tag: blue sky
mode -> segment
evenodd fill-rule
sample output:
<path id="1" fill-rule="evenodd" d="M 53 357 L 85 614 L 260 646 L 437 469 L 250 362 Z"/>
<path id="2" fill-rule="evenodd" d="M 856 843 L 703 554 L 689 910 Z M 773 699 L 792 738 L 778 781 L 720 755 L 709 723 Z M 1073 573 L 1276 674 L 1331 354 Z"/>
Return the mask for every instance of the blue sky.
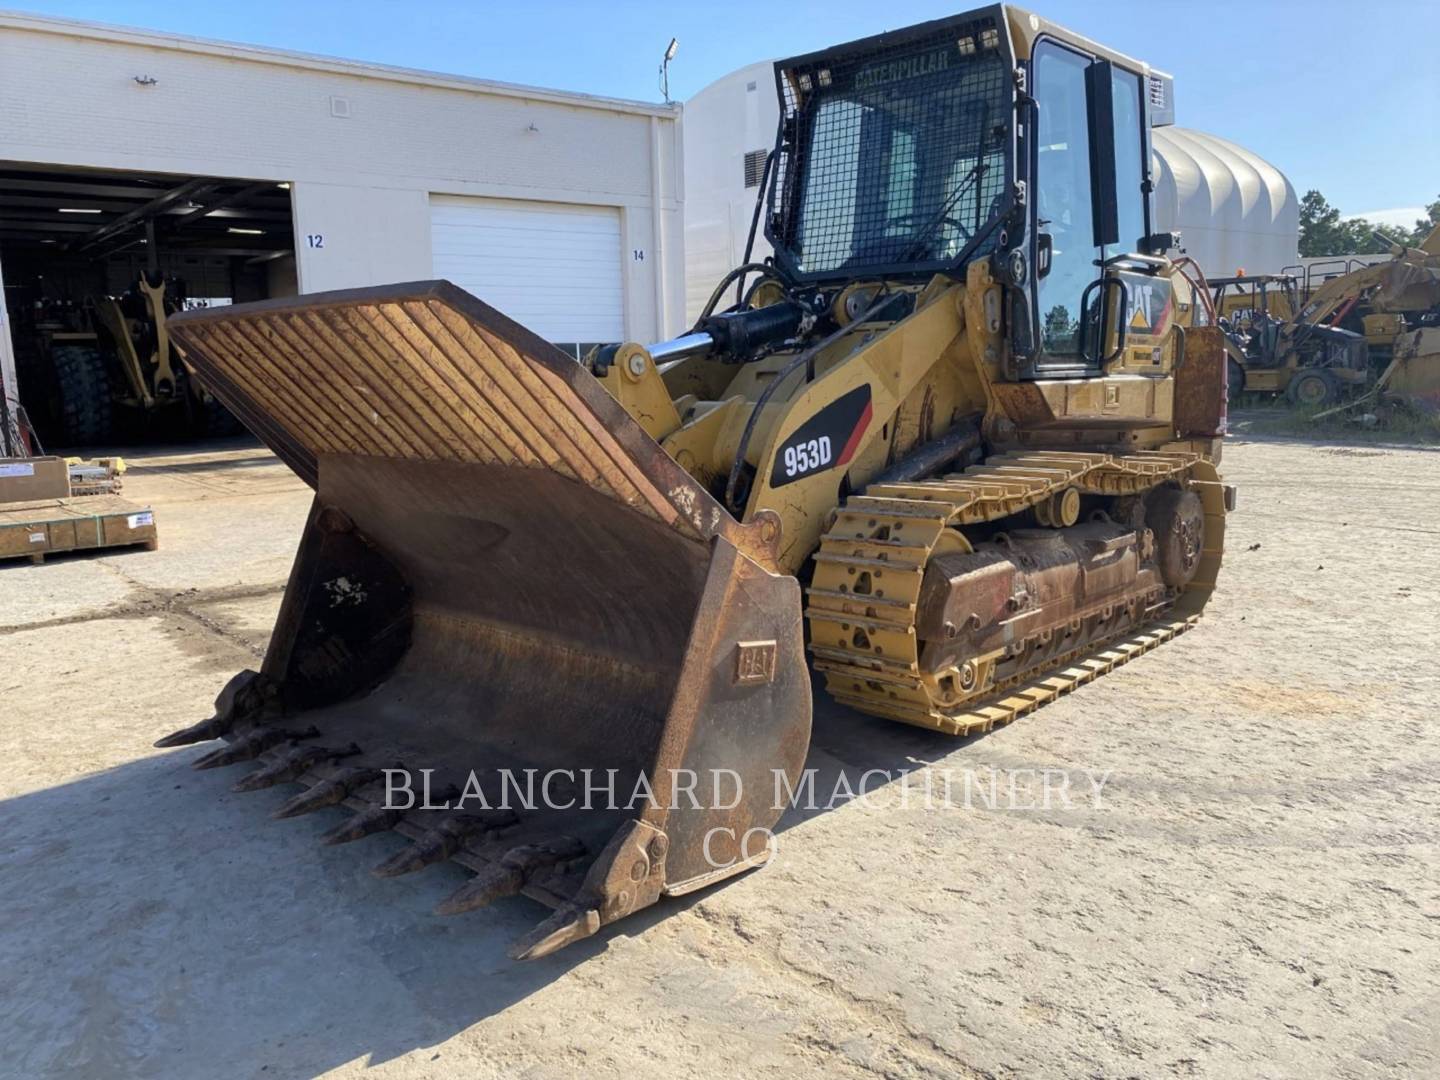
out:
<path id="1" fill-rule="evenodd" d="M 1413 210 L 1440 196 L 1440 68 L 1432 51 L 1440 36 L 1440 0 L 1186 0 L 1045 0 L 1028 6 L 1072 29 L 1175 73 L 1178 123 L 1230 138 L 1280 166 L 1300 192 L 1316 187 L 1347 214 Z M 30 0 L 28 11 L 619 97 L 659 100 L 656 68 L 671 35 L 681 41 L 671 72 L 671 95 L 682 100 L 717 77 L 754 60 L 793 54 L 965 9 L 966 2 L 831 0 L 822 5 L 745 0 L 700 4 L 630 0 L 495 2 L 360 0 L 250 0 L 242 5 L 146 0 Z"/>

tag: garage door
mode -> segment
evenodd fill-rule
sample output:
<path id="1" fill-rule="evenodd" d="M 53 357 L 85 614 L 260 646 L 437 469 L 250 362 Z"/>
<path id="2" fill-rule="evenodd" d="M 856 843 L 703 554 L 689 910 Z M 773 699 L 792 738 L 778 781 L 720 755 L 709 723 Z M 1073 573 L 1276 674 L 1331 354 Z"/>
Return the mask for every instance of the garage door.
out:
<path id="1" fill-rule="evenodd" d="M 450 280 L 546 339 L 574 351 L 577 345 L 624 340 L 620 221 L 618 209 L 434 195 L 431 201 L 433 266 L 436 276 Z"/>

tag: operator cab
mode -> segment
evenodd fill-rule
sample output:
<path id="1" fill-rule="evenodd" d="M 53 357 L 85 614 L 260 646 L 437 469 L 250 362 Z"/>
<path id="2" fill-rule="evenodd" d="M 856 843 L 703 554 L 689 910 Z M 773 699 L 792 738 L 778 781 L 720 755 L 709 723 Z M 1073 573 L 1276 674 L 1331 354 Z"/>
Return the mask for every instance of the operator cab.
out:
<path id="1" fill-rule="evenodd" d="M 997 5 L 779 62 L 775 67 L 781 114 L 764 226 L 780 272 L 797 285 L 821 291 L 861 279 L 923 282 L 938 272 L 960 277 L 969 262 L 986 257 L 1007 286 L 1007 327 L 1020 378 L 1091 375 L 1123 353 L 1128 330 L 1161 338 L 1173 316 L 1164 254 L 1176 240 L 1152 229 L 1150 126 L 1172 122 L 1170 78 L 1015 8 Z"/>

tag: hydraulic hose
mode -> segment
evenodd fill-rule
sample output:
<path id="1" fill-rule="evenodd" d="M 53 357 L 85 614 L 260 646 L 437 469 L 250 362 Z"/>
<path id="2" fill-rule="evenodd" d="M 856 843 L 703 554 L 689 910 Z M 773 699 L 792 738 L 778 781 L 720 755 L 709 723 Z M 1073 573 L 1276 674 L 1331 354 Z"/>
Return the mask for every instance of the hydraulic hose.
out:
<path id="1" fill-rule="evenodd" d="M 715 287 L 703 308 L 692 330 L 698 330 L 702 321 L 711 316 L 728 286 L 742 276 L 749 273 L 758 273 L 766 277 L 772 278 L 788 288 L 793 283 L 775 266 L 763 263 L 746 262 L 728 272 Z"/>
<path id="2" fill-rule="evenodd" d="M 878 296 L 861 314 L 845 326 L 838 328 L 813 346 L 800 352 L 780 369 L 758 397 L 745 425 L 728 478 L 725 493 L 725 505 L 739 516 L 743 508 L 735 506 L 735 493 L 744 464 L 749 444 L 763 409 L 778 388 L 798 369 L 813 362 L 818 354 L 857 326 L 872 319 L 896 301 L 907 297 L 906 292 Z"/>

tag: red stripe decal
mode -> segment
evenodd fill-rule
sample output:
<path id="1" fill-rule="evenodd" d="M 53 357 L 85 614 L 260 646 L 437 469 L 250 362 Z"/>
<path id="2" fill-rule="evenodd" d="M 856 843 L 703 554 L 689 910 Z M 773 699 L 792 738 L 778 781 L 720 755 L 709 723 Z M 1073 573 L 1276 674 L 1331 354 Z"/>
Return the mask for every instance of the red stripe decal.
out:
<path id="1" fill-rule="evenodd" d="M 1153 333 L 1158 336 L 1163 333 L 1171 315 L 1171 311 L 1173 300 L 1173 294 L 1167 298 L 1157 321 Z"/>
<path id="2" fill-rule="evenodd" d="M 868 426 L 873 414 L 873 406 L 871 402 L 867 402 L 854 430 L 849 437 L 836 464 L 838 466 L 843 466 L 849 463 L 857 449 L 861 438 Z"/>

